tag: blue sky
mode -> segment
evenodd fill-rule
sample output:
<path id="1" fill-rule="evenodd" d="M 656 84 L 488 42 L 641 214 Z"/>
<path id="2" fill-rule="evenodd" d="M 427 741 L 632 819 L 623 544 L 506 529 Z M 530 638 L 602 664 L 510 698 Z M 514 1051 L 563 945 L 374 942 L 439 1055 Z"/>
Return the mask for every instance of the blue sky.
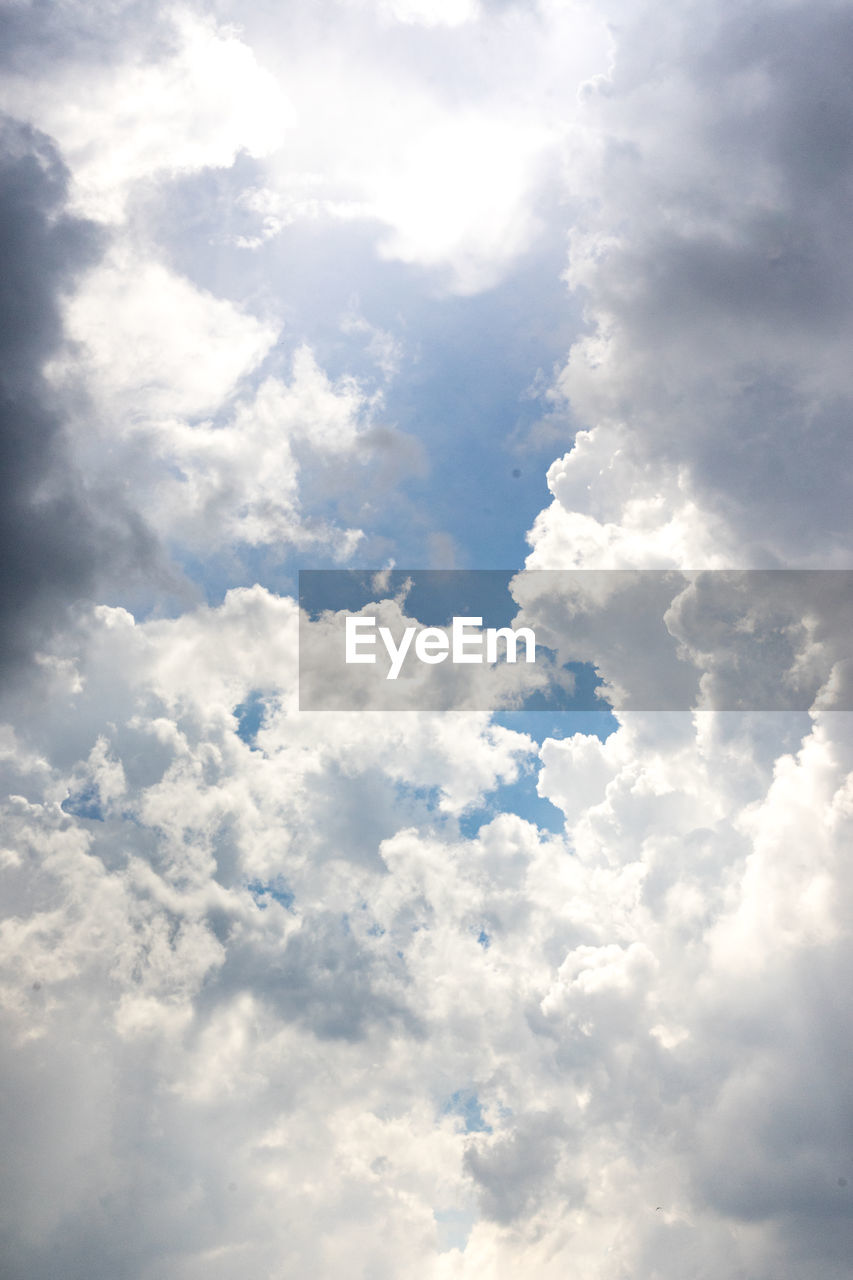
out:
<path id="1" fill-rule="evenodd" d="M 550 221 L 500 282 L 471 296 L 448 295 L 441 273 L 376 259 L 380 228 L 367 222 L 340 227 L 295 223 L 255 251 L 222 242 L 221 219 L 234 209 L 223 189 L 257 181 L 257 166 L 238 156 L 233 169 L 168 185 L 145 212 L 162 236 L 171 263 L 200 286 L 243 305 L 268 307 L 284 321 L 279 339 L 263 370 L 285 373 L 295 345 L 308 342 L 330 377 L 353 376 L 384 389 L 381 420 L 418 441 L 423 453 L 416 473 L 382 497 L 355 562 L 366 568 L 395 564 L 423 568 L 519 568 L 529 551 L 526 534 L 548 497 L 544 473 L 555 453 L 571 446 L 574 430 L 569 406 L 556 407 L 547 397 L 555 365 L 581 329 L 580 308 L 559 277 L 566 250 L 563 226 Z M 244 553 L 244 570 L 180 561 L 212 601 L 237 582 L 260 580 L 278 589 L 292 589 L 294 567 L 330 567 L 336 562 L 327 555 L 282 557 L 278 548 L 262 553 Z M 376 329 L 393 335 L 399 346 L 399 368 L 387 379 L 367 348 Z M 317 515 L 332 509 L 320 488 L 310 499 Z M 354 319 L 365 324 L 365 330 L 346 332 Z"/>

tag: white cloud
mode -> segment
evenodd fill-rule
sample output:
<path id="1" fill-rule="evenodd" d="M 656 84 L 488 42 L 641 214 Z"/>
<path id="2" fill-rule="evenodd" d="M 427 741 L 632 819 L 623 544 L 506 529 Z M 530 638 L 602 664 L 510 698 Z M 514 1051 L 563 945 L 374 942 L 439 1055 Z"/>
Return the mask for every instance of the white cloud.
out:
<path id="1" fill-rule="evenodd" d="M 645 460 L 629 429 L 621 423 L 578 432 L 572 450 L 550 466 L 546 480 L 554 502 L 538 516 L 528 536 L 532 550 L 525 563 L 529 569 L 565 568 L 608 569 L 689 567 L 714 569 L 734 566 L 742 553 L 717 512 L 700 504 L 687 467 Z"/>
<path id="2" fill-rule="evenodd" d="M 82 67 L 73 62 L 41 80 L 15 74 L 6 81 L 4 109 L 28 117 L 57 141 L 73 171 L 75 209 L 84 215 L 107 221 L 121 220 L 132 185 L 158 175 L 192 172 L 208 166 L 229 167 L 240 150 L 259 157 L 278 147 L 293 118 L 283 91 L 232 27 L 220 26 L 211 18 L 179 7 L 153 14 L 161 38 L 154 57 L 127 50 L 118 60 L 96 60 Z"/>
<path id="3" fill-rule="evenodd" d="M 343 0 L 346 4 L 357 12 L 363 10 L 389 22 L 428 28 L 458 27 L 473 22 L 482 16 L 482 9 L 479 0 Z"/>
<path id="4" fill-rule="evenodd" d="M 544 743 L 538 789 L 567 819 L 559 837 L 505 811 L 467 838 L 465 820 L 534 755 L 532 741 L 475 715 L 301 713 L 296 710 L 297 606 L 258 587 L 230 591 L 221 605 L 141 622 L 115 606 L 79 611 L 31 679 L 3 692 L 4 854 L 0 959 L 6 1164 L 0 1196 L 8 1272 L 16 1280 L 45 1280 L 56 1271 L 135 1280 L 233 1280 L 247 1274 L 470 1280 L 717 1276 L 842 1280 L 849 1274 L 850 872 L 852 740 L 849 717 L 817 707 L 810 716 L 630 715 L 606 743 L 581 735 Z M 545 99 L 556 88 L 560 116 L 591 55 L 560 43 L 578 21 L 572 8 L 514 9 L 452 26 L 376 23 L 350 12 L 301 65 L 309 19 L 263 46 L 259 5 L 241 37 L 194 21 L 177 50 L 133 80 L 124 144 L 107 124 L 115 69 L 95 74 L 84 120 L 69 111 L 65 143 L 89 193 L 112 218 L 132 184 L 159 171 L 228 163 L 236 148 L 274 146 L 260 51 L 302 114 L 263 181 L 283 200 L 289 173 L 321 173 L 316 204 L 297 216 L 337 216 L 337 201 L 371 202 L 392 254 L 451 274 L 457 291 L 486 287 L 531 241 L 538 165 L 565 143 L 576 193 L 591 197 L 574 239 L 572 281 L 586 291 L 591 328 L 557 381 L 585 432 L 549 475 L 555 502 L 535 526 L 537 567 L 842 562 L 849 552 L 845 263 L 848 152 L 847 17 L 831 6 L 766 5 L 758 34 L 736 13 L 679 8 L 611 9 L 622 28 L 614 75 L 587 94 L 588 139 L 553 125 Z M 121 246 L 68 310 L 95 425 L 72 424 L 88 469 L 109 442 L 160 533 L 195 542 L 305 538 L 312 527 L 304 480 L 315 466 L 321 493 L 338 493 L 370 445 L 381 404 L 351 380 L 329 378 L 309 351 L 257 383 L 277 330 Z M 471 1225 L 466 1246 L 439 1251 L 442 1214 Z M 223 66 L 250 95 L 248 113 L 214 88 Z M 341 55 L 358 30 L 371 50 L 352 68 Z M 801 635 L 798 657 L 821 665 L 820 636 Z M 468 62 L 489 23 L 500 52 Z M 397 166 L 423 201 L 394 186 Z M 494 140 L 507 124 L 507 166 Z M 154 92 L 151 131 L 138 120 Z M 202 105 L 182 112 L 188 86 Z"/>
<path id="5" fill-rule="evenodd" d="M 379 0 L 378 7 L 380 12 L 402 23 L 407 23 L 429 27 L 455 27 L 471 22 L 480 16 L 481 10 L 477 0 Z"/>
<path id="6" fill-rule="evenodd" d="M 367 7 L 338 8 L 334 31 L 319 33 L 310 23 L 291 22 L 276 29 L 256 18 L 268 65 L 275 67 L 293 105 L 297 124 L 269 162 L 257 240 L 298 218 L 367 218 L 377 223 L 381 255 L 435 272 L 434 285 L 465 295 L 492 287 L 535 242 L 542 226 L 536 210 L 542 191 L 560 179 L 559 153 L 578 116 L 578 88 L 587 78 L 607 66 L 610 45 L 606 30 L 596 15 L 583 5 L 554 6 L 533 14 L 510 5 L 492 12 L 455 2 L 447 5 L 381 4 L 376 13 L 384 19 L 373 26 Z M 246 14 L 246 40 L 253 40 L 253 18 Z"/>
<path id="7" fill-rule="evenodd" d="M 65 307 L 65 327 L 72 350 L 54 364 L 54 378 L 71 377 L 82 372 L 87 391 L 112 426 L 131 430 L 153 420 L 171 417 L 197 418 L 215 411 L 231 396 L 240 379 L 254 371 L 275 343 L 278 329 L 197 287 L 161 263 L 128 248 L 117 248 L 83 280 Z"/>
<path id="8" fill-rule="evenodd" d="M 496 285 L 517 258 L 533 245 L 542 225 L 535 209 L 543 188 L 558 180 L 561 150 L 578 117 L 578 87 L 608 66 L 611 42 L 601 19 L 584 4 L 543 5 L 531 13 L 511 4 L 490 10 L 471 0 L 382 0 L 381 4 L 329 4 L 319 12 L 270 14 L 264 7 L 219 5 L 217 18 L 178 6 L 152 12 L 145 53 L 129 44 L 111 57 L 70 60 L 42 75 L 11 75 L 3 104 L 55 137 L 72 170 L 75 209 L 101 220 L 120 224 L 139 185 L 232 165 L 241 152 L 265 161 L 263 185 L 249 179 L 242 206 L 257 215 L 257 230 L 236 236 L 243 248 L 257 247 L 294 221 L 369 219 L 378 224 L 383 255 L 437 272 L 436 282 L 454 292 L 471 293 Z"/>
<path id="9" fill-rule="evenodd" d="M 258 367 L 273 355 L 279 336 L 278 327 L 200 289 L 155 260 L 118 248 L 84 280 L 64 308 L 68 344 L 48 369 L 55 389 L 86 397 L 85 410 L 75 422 L 73 452 L 91 478 L 122 476 L 125 495 L 160 534 L 199 554 L 237 543 L 255 546 L 276 542 L 328 548 L 337 559 L 348 560 L 365 535 L 353 519 L 370 518 L 378 496 L 405 474 L 424 470 L 418 443 L 381 422 L 382 400 L 347 375 L 331 382 L 304 344 L 293 351 L 289 381 L 273 375 L 261 378 Z M 302 491 L 321 489 L 324 505 L 346 504 L 343 516 L 307 514 Z M 386 364 L 394 356 L 386 334 L 375 358 Z M 360 475 L 360 486 L 352 487 L 353 466 Z"/>
<path id="10" fill-rule="evenodd" d="M 838 1096 L 839 1061 L 817 1061 L 811 1035 L 838 996 L 831 959 L 847 937 L 849 894 L 844 887 L 853 751 L 845 718 L 827 713 L 800 747 L 777 720 L 634 716 L 604 743 L 583 736 L 545 743 L 540 789 L 567 812 L 566 838 L 548 837 L 514 814 L 500 814 L 472 839 L 461 839 L 451 818 L 515 771 L 532 744 L 478 716 L 303 714 L 295 711 L 296 605 L 257 588 L 230 592 L 222 607 L 136 624 L 125 611 L 102 608 L 69 637 L 49 705 L 30 719 L 22 745 L 40 764 L 5 816 L 13 858 L 4 865 L 4 1014 L 19 1073 L 12 1084 L 19 1111 L 72 1099 L 55 1160 L 16 1161 L 27 1199 L 15 1198 L 14 1266 L 40 1275 L 42 1240 L 73 1258 L 85 1247 L 104 1260 L 134 1240 L 136 1272 L 197 1276 L 286 1264 L 318 1276 L 350 1259 L 390 1276 L 560 1275 L 579 1258 L 597 1280 L 612 1280 L 643 1262 L 675 1280 L 692 1248 L 716 1267 L 743 1267 L 768 1280 L 786 1249 L 811 1266 L 821 1247 L 791 1240 L 789 1210 L 806 1215 L 818 1175 L 825 1195 L 841 1195 L 846 1159 L 812 1099 Z M 453 1210 L 473 1221 L 466 1248 L 437 1253 L 436 1215 Z M 114 1079 L 117 1103 L 92 1123 L 81 1099 L 103 1076 Z M 262 722 L 251 742 L 237 736 L 238 715 L 253 691 L 261 698 Z M 61 800 L 95 785 L 101 820 L 61 811 Z M 813 1020 L 773 1019 L 805 983 Z M 72 1025 L 87 1028 L 87 1057 L 60 1052 Z M 60 1194 L 51 1177 L 83 1158 L 88 1172 Z M 482 1119 L 469 1129 L 452 1097 L 476 1097 Z M 19 1141 L 44 1155 L 50 1138 L 27 1126 Z M 747 1142 L 750 1192 L 729 1153 Z M 789 1135 L 806 1120 L 815 1127 L 808 1145 Z"/>
<path id="11" fill-rule="evenodd" d="M 375 216 L 393 230 L 380 242 L 382 256 L 427 267 L 452 267 L 456 293 L 475 293 L 496 283 L 508 264 L 531 244 L 540 226 L 534 212 L 533 193 L 541 181 L 541 169 L 548 142 L 546 134 L 514 127 L 512 123 L 454 112 L 446 114 L 422 130 L 414 146 L 409 142 L 394 169 L 377 175 L 371 197 Z"/>
<path id="12" fill-rule="evenodd" d="M 290 385 L 272 377 L 263 381 L 250 399 L 235 406 L 230 422 L 223 424 L 160 421 L 147 434 L 148 441 L 174 480 L 158 474 L 147 508 L 155 514 L 159 527 L 172 530 L 184 545 L 206 548 L 240 542 L 254 545 L 288 541 L 299 544 L 330 542 L 343 560 L 349 557 L 363 535 L 359 529 L 342 529 L 318 520 L 303 522 L 299 492 L 301 465 L 316 460 L 345 458 L 349 464 L 366 465 L 371 451 L 368 442 L 369 404 L 357 384 L 344 380 L 339 386 L 332 386 L 306 347 L 296 351 Z"/>

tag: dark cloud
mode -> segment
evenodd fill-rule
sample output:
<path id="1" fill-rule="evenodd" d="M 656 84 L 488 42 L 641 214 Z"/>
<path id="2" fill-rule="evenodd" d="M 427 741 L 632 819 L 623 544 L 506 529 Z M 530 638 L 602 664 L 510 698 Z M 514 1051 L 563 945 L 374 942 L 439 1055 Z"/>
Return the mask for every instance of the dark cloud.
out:
<path id="1" fill-rule="evenodd" d="M 0 252 L 4 265 L 0 283 L 0 545 L 0 676 L 23 658 L 58 618 L 65 605 L 92 589 L 97 571 L 120 562 L 125 569 L 149 553 L 149 539 L 139 519 L 123 512 L 109 495 L 89 493 L 71 462 L 64 443 L 60 408 L 44 375 L 45 362 L 58 350 L 63 336 L 59 301 L 80 271 L 97 259 L 103 241 L 96 226 L 63 212 L 69 176 L 50 140 L 26 125 L 4 117 L 0 123 Z"/>
<path id="2" fill-rule="evenodd" d="M 634 446 L 652 466 L 683 466 L 704 509 L 721 513 L 747 557 L 786 563 L 849 548 L 853 391 L 846 354 L 853 329 L 853 273 L 849 251 L 853 181 L 853 105 L 848 56 L 853 28 L 849 6 L 828 5 L 671 10 L 664 19 L 648 8 L 626 10 L 613 74 L 590 99 L 608 137 L 591 219 L 594 236 L 610 246 L 583 281 L 600 334 L 608 334 L 610 357 L 600 368 L 601 395 L 588 399 L 582 378 L 574 385 L 573 409 L 589 426 L 606 419 L 630 422 Z"/>

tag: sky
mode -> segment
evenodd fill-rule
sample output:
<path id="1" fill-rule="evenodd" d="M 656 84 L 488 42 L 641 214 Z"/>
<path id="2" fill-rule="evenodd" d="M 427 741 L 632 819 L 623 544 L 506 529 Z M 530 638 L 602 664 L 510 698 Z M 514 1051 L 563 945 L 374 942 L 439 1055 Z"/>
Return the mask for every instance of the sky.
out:
<path id="1" fill-rule="evenodd" d="M 154 3 L 149 0 L 0 0 L 0 1260 L 8 1280 L 519 1280 L 850 1280 L 853 1250 L 851 1050 L 853 734 L 850 661 L 810 597 L 775 601 L 785 645 L 734 671 L 757 695 L 791 678 L 810 695 L 797 709 L 554 711 L 299 711 L 299 570 L 853 570 L 853 255 L 853 9 L 831 0 L 344 0 Z M 664 679 L 629 599 L 608 594 L 580 657 L 606 681 Z M 710 590 L 667 612 L 667 636 L 703 663 L 705 692 L 733 678 L 710 650 L 726 604 Z M 517 603 L 544 629 L 574 604 L 570 589 L 549 599 L 518 586 Z"/>

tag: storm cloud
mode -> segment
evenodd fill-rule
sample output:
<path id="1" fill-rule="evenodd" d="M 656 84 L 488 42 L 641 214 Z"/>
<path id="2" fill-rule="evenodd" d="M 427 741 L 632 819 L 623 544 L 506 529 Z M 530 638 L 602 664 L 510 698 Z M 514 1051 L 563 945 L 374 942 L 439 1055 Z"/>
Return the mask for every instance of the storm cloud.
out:
<path id="1" fill-rule="evenodd" d="M 0 668 L 7 670 L 28 656 L 62 615 L 65 606 L 91 593 L 98 573 L 121 562 L 125 569 L 148 542 L 141 520 L 132 520 L 106 492 L 92 494 L 70 458 L 64 433 L 64 411 L 45 375 L 45 365 L 64 341 L 60 302 L 80 273 L 98 259 L 103 247 L 103 233 L 93 224 L 65 213 L 69 174 L 50 140 L 29 126 L 5 117 L 0 124 L 0 246 L 4 261 L 0 297 L 0 538 L 4 549 L 0 577 Z"/>

